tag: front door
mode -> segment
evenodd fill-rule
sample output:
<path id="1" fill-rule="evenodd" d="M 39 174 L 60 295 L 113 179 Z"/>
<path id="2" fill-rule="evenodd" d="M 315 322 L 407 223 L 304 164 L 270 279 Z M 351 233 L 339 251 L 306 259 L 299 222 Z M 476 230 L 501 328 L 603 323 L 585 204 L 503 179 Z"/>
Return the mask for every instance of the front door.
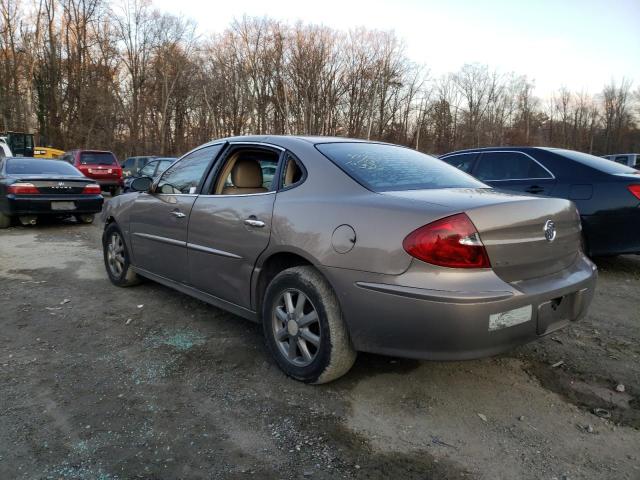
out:
<path id="1" fill-rule="evenodd" d="M 232 146 L 219 168 L 209 193 L 200 195 L 194 204 L 189 221 L 188 243 L 190 276 L 192 286 L 224 300 L 246 308 L 250 308 L 250 290 L 251 276 L 258 256 L 266 249 L 270 238 L 272 214 L 278 181 L 274 173 L 277 169 L 280 152 L 266 147 Z"/>
<path id="2" fill-rule="evenodd" d="M 222 147 L 222 144 L 204 147 L 188 154 L 166 171 L 155 186 L 153 193 L 140 193 L 132 208 L 130 216 L 130 232 L 134 265 L 157 275 L 183 283 L 188 283 L 187 231 L 190 214 L 203 179 L 211 163 Z"/>
<path id="3" fill-rule="evenodd" d="M 551 194 L 557 181 L 550 172 L 532 157 L 524 153 L 515 151 L 495 151 L 482 153 L 476 163 L 473 174 L 478 179 L 498 189 L 521 193 L 547 196 Z"/>

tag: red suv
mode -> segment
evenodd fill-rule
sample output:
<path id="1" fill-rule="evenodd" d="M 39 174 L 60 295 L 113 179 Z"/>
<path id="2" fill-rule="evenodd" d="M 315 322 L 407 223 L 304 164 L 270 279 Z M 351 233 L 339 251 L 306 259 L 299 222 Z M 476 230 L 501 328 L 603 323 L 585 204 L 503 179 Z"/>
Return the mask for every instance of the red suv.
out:
<path id="1" fill-rule="evenodd" d="M 82 172 L 85 176 L 95 180 L 100 185 L 102 189 L 110 192 L 113 197 L 120 192 L 123 185 L 122 169 L 113 153 L 108 151 L 90 150 L 71 150 L 63 154 L 60 159 L 66 161 L 74 166 Z"/>

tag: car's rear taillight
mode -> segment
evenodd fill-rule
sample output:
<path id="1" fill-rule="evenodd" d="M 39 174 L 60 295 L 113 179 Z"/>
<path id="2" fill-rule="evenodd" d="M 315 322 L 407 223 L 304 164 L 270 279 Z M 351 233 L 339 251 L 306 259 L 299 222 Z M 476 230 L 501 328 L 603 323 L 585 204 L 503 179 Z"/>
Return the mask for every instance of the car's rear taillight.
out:
<path id="1" fill-rule="evenodd" d="M 84 187 L 84 188 L 82 192 L 84 194 L 99 194 L 101 193 L 101 189 L 100 185 L 96 184 L 89 184 Z"/>
<path id="2" fill-rule="evenodd" d="M 441 219 L 419 228 L 408 235 L 403 242 L 404 249 L 412 256 L 425 262 L 441 266 L 455 268 L 490 268 L 490 262 L 485 248 L 480 239 L 478 231 L 466 214 L 462 213 Z"/>
<path id="3" fill-rule="evenodd" d="M 627 187 L 630 192 L 636 197 L 639 199 L 640 199 L 640 185 L 636 184 L 637 185 L 628 185 Z"/>
<path id="4" fill-rule="evenodd" d="M 8 193 L 13 194 L 20 195 L 39 194 L 40 192 L 34 184 L 25 182 L 17 182 L 12 184 L 8 188 Z"/>

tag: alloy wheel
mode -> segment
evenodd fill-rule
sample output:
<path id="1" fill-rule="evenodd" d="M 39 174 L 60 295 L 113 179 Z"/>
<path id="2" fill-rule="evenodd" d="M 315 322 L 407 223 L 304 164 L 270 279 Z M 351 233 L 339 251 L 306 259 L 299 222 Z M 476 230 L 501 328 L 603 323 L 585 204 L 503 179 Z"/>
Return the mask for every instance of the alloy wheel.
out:
<path id="1" fill-rule="evenodd" d="M 118 279 L 121 275 L 125 268 L 124 245 L 122 238 L 119 233 L 113 232 L 110 237 L 107 247 L 107 262 L 112 275 Z"/>
<path id="2" fill-rule="evenodd" d="M 275 341 L 282 356 L 290 363 L 298 367 L 304 367 L 310 365 L 319 353 L 322 335 L 320 322 L 316 308 L 310 300 L 302 291 L 295 289 L 286 289 L 279 297 L 272 311 L 272 330 Z"/>

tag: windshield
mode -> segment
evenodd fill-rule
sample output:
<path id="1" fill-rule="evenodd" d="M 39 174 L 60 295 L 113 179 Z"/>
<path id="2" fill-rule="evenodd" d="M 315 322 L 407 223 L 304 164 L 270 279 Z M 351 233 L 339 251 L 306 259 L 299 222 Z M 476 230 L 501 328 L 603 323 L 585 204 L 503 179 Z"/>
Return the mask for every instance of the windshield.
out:
<path id="1" fill-rule="evenodd" d="M 6 170 L 7 174 L 16 175 L 46 175 L 79 176 L 84 176 L 75 167 L 65 162 L 53 160 L 24 159 L 12 158 L 7 160 L 7 165 Z"/>
<path id="2" fill-rule="evenodd" d="M 115 157 L 112 153 L 108 152 L 86 152 L 81 153 L 80 160 L 81 165 L 116 165 L 117 163 Z"/>
<path id="3" fill-rule="evenodd" d="M 638 173 L 635 169 L 615 162 L 607 159 L 584 153 L 571 150 L 557 149 L 552 149 L 553 152 L 560 155 L 583 164 L 587 166 L 609 174 L 613 174 Z"/>
<path id="4" fill-rule="evenodd" d="M 408 148 L 382 144 L 341 142 L 335 143 L 317 144 L 316 148 L 350 176 L 365 187 L 375 192 L 390 191 L 447 188 L 488 188 L 486 185 L 443 161 Z"/>

